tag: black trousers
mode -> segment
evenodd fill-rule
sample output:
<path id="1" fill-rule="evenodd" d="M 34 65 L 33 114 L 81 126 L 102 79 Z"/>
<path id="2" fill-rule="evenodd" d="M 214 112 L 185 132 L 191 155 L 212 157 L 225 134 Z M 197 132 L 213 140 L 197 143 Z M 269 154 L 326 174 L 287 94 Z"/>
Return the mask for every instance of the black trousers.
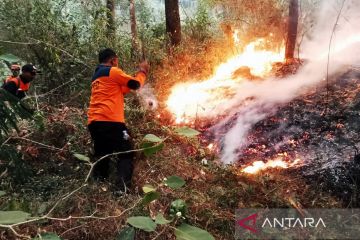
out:
<path id="1" fill-rule="evenodd" d="M 110 122 L 100 122 L 92 122 L 88 126 L 93 142 L 96 157 L 101 157 L 111 153 L 128 151 L 133 149 L 127 129 L 124 123 Z M 101 161 L 94 167 L 93 172 L 95 178 L 100 179 L 108 179 L 109 177 L 113 178 L 113 182 L 118 190 L 124 190 L 125 185 L 128 189 L 131 184 L 131 180 L 133 172 L 133 163 L 134 153 L 128 153 L 124 154 L 120 154 L 113 157 L 109 157 Z"/>

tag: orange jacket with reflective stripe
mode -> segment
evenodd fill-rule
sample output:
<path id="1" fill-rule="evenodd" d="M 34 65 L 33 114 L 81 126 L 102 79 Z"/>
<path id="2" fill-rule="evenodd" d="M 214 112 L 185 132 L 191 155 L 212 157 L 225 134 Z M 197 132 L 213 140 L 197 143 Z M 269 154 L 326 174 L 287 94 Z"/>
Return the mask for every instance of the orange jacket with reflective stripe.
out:
<path id="1" fill-rule="evenodd" d="M 131 90 L 136 90 L 144 84 L 146 78 L 146 74 L 142 72 L 138 72 L 135 77 L 125 74 L 120 68 L 103 65 L 99 65 L 96 69 L 92 79 L 90 104 L 88 111 L 88 124 L 94 121 L 125 122 L 124 111 L 124 95 Z"/>
<path id="2" fill-rule="evenodd" d="M 18 87 L 18 91 L 28 91 L 30 86 L 30 83 L 26 83 L 26 84 L 21 81 L 19 77 L 8 76 L 5 81 L 5 83 L 14 82 Z"/>

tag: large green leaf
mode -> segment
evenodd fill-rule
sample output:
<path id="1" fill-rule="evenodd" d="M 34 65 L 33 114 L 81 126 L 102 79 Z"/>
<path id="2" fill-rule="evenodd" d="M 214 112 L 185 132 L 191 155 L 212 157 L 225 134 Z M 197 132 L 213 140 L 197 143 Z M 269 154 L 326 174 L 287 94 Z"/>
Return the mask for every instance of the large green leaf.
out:
<path id="1" fill-rule="evenodd" d="M 160 193 L 156 192 L 148 192 L 143 198 L 142 202 L 145 206 L 146 205 L 150 203 L 155 200 L 159 199 L 160 197 Z"/>
<path id="2" fill-rule="evenodd" d="M 5 194 L 6 196 L 6 192 L 4 191 L 0 191 L 0 197 L 4 196 Z"/>
<path id="3" fill-rule="evenodd" d="M 157 143 L 164 141 L 162 139 L 153 134 L 147 134 L 144 138 L 143 140 L 145 141 Z"/>
<path id="4" fill-rule="evenodd" d="M 150 232 L 155 231 L 157 225 L 151 218 L 143 216 L 134 216 L 136 217 L 131 217 L 127 219 L 127 223 L 128 223 L 132 226 L 136 228 L 138 228 L 145 231 Z"/>
<path id="5" fill-rule="evenodd" d="M 82 154 L 74 153 L 76 154 L 73 154 L 74 157 L 81 161 L 88 162 L 90 162 L 90 158 Z"/>
<path id="6" fill-rule="evenodd" d="M 156 223 L 161 225 L 166 224 L 173 222 L 171 220 L 167 220 L 162 213 L 160 213 L 156 216 L 155 220 L 155 224 Z"/>
<path id="7" fill-rule="evenodd" d="M 40 234 L 40 237 L 33 238 L 33 240 L 61 240 L 61 239 L 57 234 L 53 233 L 49 233 L 51 232 L 47 233 L 44 233 Z"/>
<path id="8" fill-rule="evenodd" d="M 182 224 L 182 225 L 176 228 L 175 231 L 175 235 L 177 240 L 215 240 L 215 239 L 211 234 L 204 230 L 187 224 Z"/>
<path id="9" fill-rule="evenodd" d="M 187 137 L 194 137 L 200 134 L 200 132 L 198 132 L 198 131 L 188 127 L 183 127 L 175 129 L 175 132 L 180 135 Z"/>
<path id="10" fill-rule="evenodd" d="M 11 63 L 15 62 L 19 62 L 20 60 L 21 59 L 16 56 L 12 54 L 2 54 L 1 56 L 0 54 L 0 59 Z"/>
<path id="11" fill-rule="evenodd" d="M 143 192 L 146 193 L 153 192 L 157 189 L 155 187 L 149 184 L 145 184 L 142 188 Z"/>
<path id="12" fill-rule="evenodd" d="M 171 176 L 167 178 L 164 182 L 167 186 L 173 189 L 176 189 L 180 188 L 185 185 L 186 182 L 181 177 L 175 176 Z"/>
<path id="13" fill-rule="evenodd" d="M 134 240 L 135 238 L 135 229 L 132 227 L 127 227 L 123 228 L 116 238 L 116 240 Z"/>
<path id="14" fill-rule="evenodd" d="M 30 214 L 22 211 L 0 211 L 0 224 L 9 224 L 7 225 L 19 223 L 27 220 L 30 216 Z"/>
<path id="15" fill-rule="evenodd" d="M 156 153 L 161 150 L 164 146 L 164 144 L 163 143 L 159 144 L 156 144 L 148 142 L 144 142 L 143 144 L 142 142 L 141 148 L 145 149 L 144 151 L 144 155 L 148 157 Z"/>

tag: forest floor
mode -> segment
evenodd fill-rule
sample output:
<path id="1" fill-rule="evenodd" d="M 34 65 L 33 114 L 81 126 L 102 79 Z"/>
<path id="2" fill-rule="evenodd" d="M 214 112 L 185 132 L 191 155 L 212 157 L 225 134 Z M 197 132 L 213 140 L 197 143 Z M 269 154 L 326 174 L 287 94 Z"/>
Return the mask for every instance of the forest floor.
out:
<path id="1" fill-rule="evenodd" d="M 176 199 L 183 199 L 188 205 L 186 221 L 191 224 L 207 230 L 217 239 L 233 239 L 234 235 L 235 210 L 239 208 L 282 208 L 286 207 L 307 208 L 360 207 L 360 199 L 358 191 L 360 184 L 360 158 L 358 154 L 360 122 L 360 73 L 356 68 L 334 79 L 329 90 L 323 85 L 309 90 L 307 94 L 279 107 L 277 113 L 258 123 L 250 133 L 249 138 L 250 144 L 240 155 L 238 164 L 227 166 L 218 164 L 218 156 L 199 140 L 184 138 L 173 133 L 173 126 L 167 124 L 167 120 L 154 117 L 158 114 L 139 108 L 135 97 L 130 97 L 127 108 L 127 117 L 136 148 L 140 148 L 139 144 L 144 136 L 150 133 L 166 139 L 164 149 L 152 156 L 146 157 L 141 153 L 137 153 L 133 187 L 130 194 L 119 196 L 113 194 L 108 183 L 92 182 L 61 203 L 54 211 L 54 216 L 64 218 L 71 216 L 88 216 L 96 212 L 96 216 L 120 215 L 118 217 L 102 219 L 98 218 L 57 220 L 48 220 L 33 224 L 23 225 L 17 229 L 23 234 L 34 234 L 38 231 L 55 232 L 64 239 L 115 239 L 118 233 L 126 224 L 126 217 L 140 215 L 153 215 L 160 211 L 167 215 L 170 203 Z M 15 137 L 9 140 L 8 144 L 15 144 L 24 158 L 11 164 L 0 162 L 1 185 L 8 194 L 0 198 L 0 210 L 23 210 L 37 217 L 47 212 L 61 196 L 72 191 L 82 185 L 89 170 L 88 166 L 74 157 L 72 153 L 76 152 L 91 156 L 91 140 L 86 128 L 86 113 L 83 108 L 64 106 L 55 108 L 43 104 L 42 110 L 47 112 L 43 128 L 31 132 L 26 122 L 21 123 L 20 137 Z M 270 169 L 253 175 L 240 172 L 242 166 L 259 159 L 270 159 L 285 152 L 290 156 L 300 156 L 305 162 L 301 167 L 285 169 Z M 156 233 L 136 232 L 136 239 L 175 239 L 172 229 L 166 226 L 160 226 Z M 162 198 L 146 206 L 139 203 L 143 195 L 142 186 L 148 183 L 155 185 Z M 170 175 L 178 175 L 187 181 L 185 187 L 175 190 L 171 190 L 160 183 Z M 1 231 L 0 239 L 15 239 L 11 232 Z M 192 66 L 191 71 L 183 74 L 196 75 L 201 64 Z M 166 86 L 159 87 L 155 84 L 155 90 L 163 90 Z M 207 165 L 201 160 L 207 159 Z"/>

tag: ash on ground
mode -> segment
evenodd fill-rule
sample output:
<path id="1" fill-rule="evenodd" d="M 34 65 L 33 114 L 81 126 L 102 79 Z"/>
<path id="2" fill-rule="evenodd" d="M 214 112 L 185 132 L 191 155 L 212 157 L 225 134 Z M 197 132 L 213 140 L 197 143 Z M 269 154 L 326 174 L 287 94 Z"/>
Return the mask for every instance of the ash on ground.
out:
<path id="1" fill-rule="evenodd" d="M 297 98 L 288 104 L 279 107 L 277 113 L 256 124 L 248 137 L 249 146 L 239 152 L 239 165 L 248 164 L 256 160 L 269 160 L 281 155 L 289 159 L 301 158 L 304 163 L 302 167 L 288 170 L 295 171 L 303 176 L 309 184 L 328 192 L 340 198 L 346 206 L 356 207 L 360 206 L 360 160 L 360 71 L 352 69 L 348 72 L 331 80 L 329 84 L 324 84 L 309 90 L 308 94 Z"/>

